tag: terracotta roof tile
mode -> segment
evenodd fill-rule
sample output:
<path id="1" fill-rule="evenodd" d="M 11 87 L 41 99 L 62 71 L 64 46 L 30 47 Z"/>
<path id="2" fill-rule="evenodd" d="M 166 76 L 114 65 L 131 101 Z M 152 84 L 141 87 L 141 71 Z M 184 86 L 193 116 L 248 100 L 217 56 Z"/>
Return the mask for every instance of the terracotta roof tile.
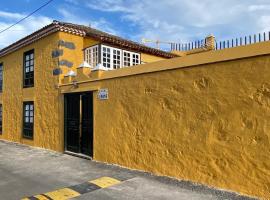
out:
<path id="1" fill-rule="evenodd" d="M 59 31 L 65 32 L 77 35 L 84 36 L 82 37 L 88 36 L 93 38 L 104 43 L 110 44 L 131 50 L 150 54 L 167 58 L 177 57 L 177 55 L 157 49 L 153 48 L 125 39 L 90 27 L 86 26 L 69 23 L 63 22 L 54 21 L 50 24 L 27 36 L 3 49 L 0 50 L 0 57 L 1 57 L 19 49 L 36 41 L 52 33 Z"/>

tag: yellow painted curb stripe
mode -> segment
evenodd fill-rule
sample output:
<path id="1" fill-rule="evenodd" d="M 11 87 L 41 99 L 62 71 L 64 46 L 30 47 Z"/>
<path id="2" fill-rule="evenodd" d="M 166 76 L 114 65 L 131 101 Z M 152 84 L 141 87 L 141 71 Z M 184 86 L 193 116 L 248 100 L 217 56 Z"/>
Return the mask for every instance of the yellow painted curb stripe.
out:
<path id="1" fill-rule="evenodd" d="M 47 200 L 49 199 L 44 196 L 40 195 L 35 195 L 37 196 L 33 196 L 39 200 Z"/>
<path id="2" fill-rule="evenodd" d="M 25 198 L 21 199 L 24 200 L 50 200 L 50 199 L 45 197 L 45 196 L 40 195 L 36 195 L 36 196 Z"/>
<path id="3" fill-rule="evenodd" d="M 45 193 L 21 199 L 24 200 L 67 200 L 72 198 L 77 197 L 83 194 L 97 190 L 101 188 L 106 188 L 120 183 L 122 182 L 118 180 L 113 178 L 107 177 L 103 177 L 98 179 L 86 182 L 82 184 L 77 185 L 66 188 L 61 189 Z"/>
<path id="4" fill-rule="evenodd" d="M 52 199 L 59 200 L 65 200 L 76 197 L 81 195 L 81 194 L 75 191 L 68 188 L 64 188 L 62 189 L 61 189 L 51 192 L 46 193 L 44 194 Z"/>
<path id="5" fill-rule="evenodd" d="M 122 182 L 118 180 L 113 178 L 107 177 L 103 177 L 92 181 L 89 181 L 89 182 L 94 184 L 102 188 L 106 188 L 120 183 Z"/>

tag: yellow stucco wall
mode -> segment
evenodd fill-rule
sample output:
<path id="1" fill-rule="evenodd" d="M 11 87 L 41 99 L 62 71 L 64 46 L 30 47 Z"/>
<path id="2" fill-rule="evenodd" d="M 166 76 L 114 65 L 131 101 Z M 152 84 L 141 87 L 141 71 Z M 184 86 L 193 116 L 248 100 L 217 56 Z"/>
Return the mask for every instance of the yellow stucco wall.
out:
<path id="1" fill-rule="evenodd" d="M 179 58 L 145 65 L 113 71 L 103 73 L 100 78 L 81 83 L 77 89 L 72 89 L 72 86 L 65 86 L 61 87 L 62 92 L 86 90 L 96 90 L 100 88 L 109 88 L 109 100 L 98 100 L 94 92 L 94 159 L 99 161 L 118 164 L 126 167 L 148 171 L 157 174 L 175 177 L 205 184 L 267 199 L 270 199 L 270 144 L 270 112 L 269 108 L 270 74 L 270 52 L 269 43 L 264 43 L 251 46 L 206 53 Z"/>
<path id="2" fill-rule="evenodd" d="M 270 125 L 269 99 L 270 83 L 270 47 L 269 42 L 219 51 L 212 51 L 108 72 L 104 72 L 99 76 L 93 73 L 75 88 L 71 85 L 56 87 L 63 76 L 53 76 L 52 71 L 57 65 L 58 61 L 64 59 L 73 63 L 73 71 L 80 65 L 83 59 L 82 49 L 96 41 L 86 40 L 81 37 L 60 32 L 53 34 L 15 52 L 0 58 L 0 63 L 4 61 L 4 85 L 3 92 L 0 96 L 0 100 L 3 105 L 3 133 L 0 138 L 59 151 L 64 151 L 63 108 L 63 93 L 67 92 L 94 91 L 94 159 L 105 162 L 113 163 L 132 168 L 207 184 L 213 186 L 232 190 L 269 199 L 270 183 L 270 135 L 269 131 Z M 34 141 L 22 139 L 22 109 L 23 101 L 35 100 L 35 116 Z M 35 48 L 35 88 L 22 89 L 23 57 L 23 52 Z M 52 50 L 59 48 L 58 43 L 59 39 L 75 43 L 76 50 L 60 47 L 64 52 L 63 56 L 56 58 L 51 57 Z M 109 88 L 109 99 L 101 101 L 96 98 L 98 88 Z M 61 66 L 64 74 L 68 71 L 67 67 Z M 154 59 L 149 55 L 149 60 Z"/>
<path id="3" fill-rule="evenodd" d="M 142 53 L 141 54 L 141 59 L 142 63 L 148 63 L 155 62 L 163 60 L 166 60 L 166 58 L 164 58 L 153 55 Z"/>
<path id="4" fill-rule="evenodd" d="M 3 110 L 3 133 L 0 137 L 0 139 L 4 139 L 25 144 L 61 151 L 63 144 L 63 133 L 59 131 L 58 120 L 59 100 L 58 98 L 59 92 L 55 87 L 58 82 L 58 78 L 52 74 L 53 69 L 57 66 L 58 59 L 53 59 L 51 55 L 52 54 L 52 50 L 57 49 L 57 43 L 59 38 L 59 34 L 55 33 L 32 44 L 17 51 L 0 58 L 0 62 L 3 62 L 4 66 L 3 78 L 3 92 L 1 95 Z M 35 71 L 34 88 L 27 88 L 23 89 L 23 53 L 31 49 L 35 49 Z M 22 138 L 23 117 L 23 101 L 34 101 L 35 116 L 34 121 L 34 139 L 32 140 Z"/>

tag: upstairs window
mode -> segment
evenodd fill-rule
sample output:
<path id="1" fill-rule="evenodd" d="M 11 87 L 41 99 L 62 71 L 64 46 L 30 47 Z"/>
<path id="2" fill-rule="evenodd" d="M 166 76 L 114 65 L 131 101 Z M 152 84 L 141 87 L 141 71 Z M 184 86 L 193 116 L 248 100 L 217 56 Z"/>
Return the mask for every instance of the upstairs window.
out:
<path id="1" fill-rule="evenodd" d="M 85 60 L 90 66 L 94 68 L 95 67 L 96 67 L 99 61 L 98 48 L 97 44 L 96 46 L 90 47 L 86 49 L 85 50 Z"/>
<path id="2" fill-rule="evenodd" d="M 140 58 L 140 54 L 138 53 L 133 52 L 120 49 L 104 45 L 101 45 L 101 64 L 105 67 L 109 69 L 116 69 L 128 66 L 138 65 L 141 64 Z"/>
<path id="3" fill-rule="evenodd" d="M 102 49 L 102 60 L 103 66 L 110 69 L 112 65 L 111 64 L 111 48 L 103 46 Z"/>
<path id="4" fill-rule="evenodd" d="M 139 65 L 140 64 L 140 60 L 139 56 L 140 58 L 139 54 L 132 54 L 132 59 L 133 65 Z"/>
<path id="5" fill-rule="evenodd" d="M 121 50 L 119 49 L 113 49 L 113 69 L 117 69 L 121 67 Z"/>
<path id="6" fill-rule="evenodd" d="M 124 62 L 123 66 L 131 66 L 131 54 L 132 53 L 125 51 L 123 53 Z"/>
<path id="7" fill-rule="evenodd" d="M 24 53 L 24 87 L 33 87 L 34 85 L 34 50 L 30 50 L 30 51 Z"/>
<path id="8" fill-rule="evenodd" d="M 23 107 L 23 136 L 24 138 L 33 139 L 33 135 L 34 121 L 34 102 L 24 102 Z"/>
<path id="9" fill-rule="evenodd" d="M 3 63 L 0 63 L 0 92 L 2 92 L 3 88 Z"/>
<path id="10" fill-rule="evenodd" d="M 2 104 L 0 104 L 0 136 L 2 133 Z"/>
<path id="11" fill-rule="evenodd" d="M 94 68 L 95 67 L 100 63 L 102 65 L 106 68 L 111 70 L 129 66 L 140 65 L 141 63 L 141 57 L 139 53 L 137 53 L 116 48 L 105 45 L 95 45 L 84 50 L 84 61 L 86 61 L 90 66 Z"/>

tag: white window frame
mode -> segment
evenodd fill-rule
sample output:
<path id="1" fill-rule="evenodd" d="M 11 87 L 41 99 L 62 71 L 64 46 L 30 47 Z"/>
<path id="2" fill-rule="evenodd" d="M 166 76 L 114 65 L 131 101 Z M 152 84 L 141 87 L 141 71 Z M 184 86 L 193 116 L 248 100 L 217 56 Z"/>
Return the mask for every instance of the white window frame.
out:
<path id="1" fill-rule="evenodd" d="M 101 62 L 102 66 L 103 66 L 110 70 L 112 70 L 122 68 L 123 63 L 122 52 L 124 50 L 117 48 L 105 45 L 101 45 Z M 110 67 L 107 67 L 108 66 L 103 64 L 105 64 L 103 60 L 103 48 L 109 48 L 110 50 Z M 114 68 L 114 51 L 120 51 L 120 66 L 116 68 Z"/>
<path id="2" fill-rule="evenodd" d="M 112 48 L 108 46 L 102 45 L 101 46 L 101 53 L 100 51 L 101 59 L 101 64 L 106 68 L 110 70 L 114 69 L 113 68 L 112 57 L 113 52 L 112 54 Z M 104 63 L 104 58 L 103 53 L 104 53 L 103 51 L 105 47 L 106 51 L 105 53 L 109 53 L 108 52 L 110 53 L 110 56 L 106 56 L 106 60 Z M 109 51 L 107 51 L 108 49 Z"/>
<path id="3" fill-rule="evenodd" d="M 85 61 L 93 67 L 95 67 L 93 64 L 95 60 L 93 56 L 93 49 L 96 49 L 97 51 L 97 55 L 96 60 L 98 65 L 99 59 L 101 63 L 100 64 L 105 67 L 109 70 L 120 69 L 118 68 L 128 67 L 141 64 L 141 57 L 140 53 L 138 53 L 117 48 L 106 45 L 100 44 L 101 45 L 97 45 L 89 47 L 85 49 L 84 54 Z M 115 61 L 114 56 L 114 51 L 120 52 L 120 67 L 119 65 L 115 66 L 114 61 Z M 128 66 L 124 66 L 124 53 L 126 53 L 130 54 L 130 65 Z M 103 48 L 106 48 L 107 50 L 110 49 L 109 51 L 110 53 L 110 57 L 107 58 L 105 62 L 104 60 L 103 53 Z M 134 55 L 138 56 L 138 62 L 133 62 L 133 56 L 136 56 Z M 107 62 L 109 59 L 109 63 Z"/>
<path id="4" fill-rule="evenodd" d="M 132 65 L 135 66 L 136 65 L 140 65 L 141 64 L 140 55 L 141 54 L 136 53 L 132 53 L 132 58 L 131 56 L 132 61 Z M 136 61 L 134 62 L 134 56 L 138 56 L 138 58 L 135 58 L 135 60 L 139 61 L 137 63 Z"/>
<path id="5" fill-rule="evenodd" d="M 84 61 L 85 61 L 93 68 L 97 67 L 96 66 L 99 62 L 99 47 L 100 46 L 97 45 L 89 47 L 84 50 Z"/>
<path id="6" fill-rule="evenodd" d="M 117 69 L 122 68 L 123 63 L 122 54 L 122 50 L 117 48 L 112 48 L 112 67 L 113 69 Z M 114 51 L 121 53 L 119 54 L 120 58 L 120 59 L 116 59 L 116 62 L 118 60 L 119 62 L 119 66 L 117 62 L 116 67 L 114 61 L 115 61 L 114 56 L 114 54 L 115 56 Z M 117 54 L 116 55 L 117 57 Z"/>
<path id="7" fill-rule="evenodd" d="M 124 50 L 123 51 L 123 67 L 128 67 L 132 66 L 132 52 Z M 125 57 L 125 53 L 128 54 L 129 54 L 129 61 L 129 65 L 125 64 L 126 61 L 125 60 L 126 57 L 128 58 L 126 55 Z"/>
<path id="8" fill-rule="evenodd" d="M 141 63 L 141 57 L 140 53 L 133 52 L 129 51 L 123 50 L 123 65 L 122 67 L 128 67 L 138 65 L 142 64 Z M 125 58 L 124 53 L 129 53 L 130 55 L 130 65 L 126 65 L 128 66 L 124 65 L 125 62 L 124 59 Z M 133 56 L 136 55 L 138 56 L 138 63 L 134 63 L 133 60 Z"/>

